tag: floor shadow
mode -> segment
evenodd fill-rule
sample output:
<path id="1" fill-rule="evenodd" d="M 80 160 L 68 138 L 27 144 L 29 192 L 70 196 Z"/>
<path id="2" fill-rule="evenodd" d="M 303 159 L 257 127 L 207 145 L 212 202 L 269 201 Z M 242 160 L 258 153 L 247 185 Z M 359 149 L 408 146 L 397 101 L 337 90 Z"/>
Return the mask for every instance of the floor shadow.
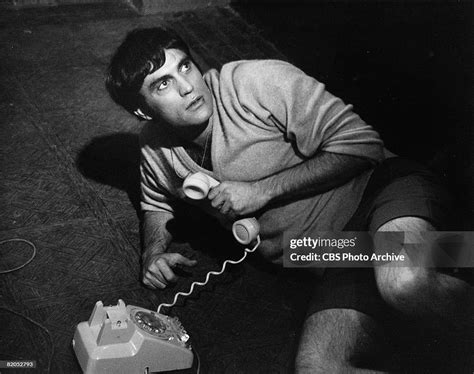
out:
<path id="1" fill-rule="evenodd" d="M 140 211 L 140 177 L 139 173 L 140 157 L 140 153 L 138 135 L 131 133 L 118 133 L 112 135 L 102 136 L 94 139 L 90 142 L 81 150 L 76 159 L 76 167 L 86 178 L 124 190 L 127 194 L 138 215 Z"/>

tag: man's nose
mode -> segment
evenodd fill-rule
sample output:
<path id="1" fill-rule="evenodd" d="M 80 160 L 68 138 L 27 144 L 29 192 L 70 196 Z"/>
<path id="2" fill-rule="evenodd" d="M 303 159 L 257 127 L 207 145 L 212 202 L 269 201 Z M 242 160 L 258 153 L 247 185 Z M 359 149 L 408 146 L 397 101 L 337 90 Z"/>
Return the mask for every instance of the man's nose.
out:
<path id="1" fill-rule="evenodd" d="M 187 79 L 183 78 L 182 78 L 179 83 L 180 94 L 183 96 L 184 96 L 192 92 L 193 90 L 193 86 Z"/>

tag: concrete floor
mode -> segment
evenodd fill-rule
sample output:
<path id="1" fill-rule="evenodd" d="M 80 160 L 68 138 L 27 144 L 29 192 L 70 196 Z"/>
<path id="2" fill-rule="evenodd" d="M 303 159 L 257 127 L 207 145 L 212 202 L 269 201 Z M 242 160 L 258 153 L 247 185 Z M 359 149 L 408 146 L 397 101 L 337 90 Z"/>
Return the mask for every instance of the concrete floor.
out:
<path id="1" fill-rule="evenodd" d="M 37 254 L 33 261 L 21 270 L 0 276 L 0 306 L 11 310 L 0 309 L 0 359 L 35 359 L 41 372 L 46 372 L 50 361 L 54 373 L 81 372 L 70 345 L 76 324 L 88 319 L 96 300 L 102 300 L 106 305 L 115 304 L 120 297 L 127 303 L 153 309 L 162 302 L 169 302 L 177 291 L 188 289 L 191 277 L 184 278 L 174 288 L 161 292 L 146 290 L 139 281 L 139 254 L 140 250 L 137 177 L 138 152 L 137 137 L 141 124 L 116 106 L 108 97 L 103 82 L 105 68 L 112 53 L 127 31 L 137 26 L 170 25 L 180 32 L 191 46 L 202 68 L 217 67 L 228 61 L 249 58 L 289 59 L 334 87 L 332 91 L 359 105 L 363 114 L 369 116 L 397 151 L 404 151 L 399 141 L 405 141 L 394 128 L 405 114 L 415 109 L 413 105 L 397 116 L 385 114 L 390 102 L 403 109 L 436 74 L 429 70 L 405 99 L 398 101 L 403 87 L 394 83 L 405 73 L 403 69 L 396 70 L 395 78 L 391 73 L 397 64 L 383 65 L 392 56 L 379 52 L 366 68 L 363 58 L 343 44 L 336 48 L 330 43 L 344 41 L 343 35 L 358 35 L 346 27 L 343 34 L 321 33 L 316 41 L 322 46 L 316 53 L 320 63 L 313 67 L 314 55 L 297 50 L 298 36 L 314 32 L 315 25 L 333 22 L 339 10 L 324 8 L 317 20 L 301 16 L 305 26 L 298 27 L 288 11 L 276 9 L 271 18 L 264 9 L 250 10 L 244 6 L 239 10 L 246 18 L 241 18 L 232 8 L 213 8 L 192 12 L 139 17 L 126 7 L 106 5 L 84 5 L 2 12 L 0 42 L 2 65 L 0 69 L 0 109 L 2 116 L 0 143 L 0 239 L 23 238 L 36 244 Z M 201 291 L 174 307 L 170 313 L 179 317 L 191 336 L 201 357 L 203 373 L 282 373 L 290 371 L 310 286 L 302 275 L 278 271 L 253 258 L 232 269 Z M 465 191 L 471 186 L 469 157 L 465 158 L 467 128 L 464 115 L 447 143 L 439 148 L 442 125 L 451 117 L 444 112 L 432 115 L 408 144 L 426 143 L 421 156 L 415 147 L 406 147 L 408 155 L 432 162 L 450 182 Z M 196 231 L 189 220 L 184 227 L 181 240 L 173 244 L 174 249 L 199 260 L 199 266 L 193 270 L 192 279 L 203 279 L 208 271 L 218 269 L 229 252 L 236 258 L 241 255 L 227 234 L 201 224 Z M 0 270 L 14 267 L 29 258 L 30 248 L 21 242 L 1 244 Z M 462 227 L 469 227 L 471 220 L 469 204 L 460 207 Z M 378 85 L 377 69 L 392 77 L 383 92 Z M 455 120 L 454 103 L 467 88 L 444 101 Z M 54 358 L 48 334 L 42 328 L 10 311 L 20 313 L 43 325 L 50 332 L 54 347 Z M 432 139 L 427 141 L 424 135 L 431 122 L 435 124 Z M 424 54 L 417 55 L 414 45 L 409 48 L 419 64 L 423 63 Z M 454 84 L 460 83 L 459 70 L 450 71 Z M 356 60 L 350 67 L 340 62 L 349 56 Z M 358 44 L 365 42 L 368 30 L 363 28 Z M 441 88 L 451 88 L 446 79 L 441 79 Z M 359 19 L 346 16 L 345 21 L 357 24 Z M 445 22 L 455 24 L 460 20 L 453 16 Z M 465 111 L 467 102 L 461 100 L 461 112 Z M 268 41 L 274 35 L 278 48 Z M 409 66 L 408 59 L 402 59 L 403 65 Z M 402 124 L 405 131 L 413 124 Z"/>

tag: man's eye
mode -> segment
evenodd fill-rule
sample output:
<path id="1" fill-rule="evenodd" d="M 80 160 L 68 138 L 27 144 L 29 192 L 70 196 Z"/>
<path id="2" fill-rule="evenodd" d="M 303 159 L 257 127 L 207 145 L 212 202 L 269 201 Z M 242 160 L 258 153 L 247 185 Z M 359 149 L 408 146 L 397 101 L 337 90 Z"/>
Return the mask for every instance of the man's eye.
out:
<path id="1" fill-rule="evenodd" d="M 188 61 L 188 62 L 183 63 L 182 68 L 183 71 L 185 72 L 190 70 L 192 66 L 191 67 L 191 62 Z"/>
<path id="2" fill-rule="evenodd" d="M 157 88 L 158 90 L 162 90 L 166 89 L 169 85 L 169 81 L 168 80 L 164 80 L 166 81 L 163 81 L 159 84 Z"/>

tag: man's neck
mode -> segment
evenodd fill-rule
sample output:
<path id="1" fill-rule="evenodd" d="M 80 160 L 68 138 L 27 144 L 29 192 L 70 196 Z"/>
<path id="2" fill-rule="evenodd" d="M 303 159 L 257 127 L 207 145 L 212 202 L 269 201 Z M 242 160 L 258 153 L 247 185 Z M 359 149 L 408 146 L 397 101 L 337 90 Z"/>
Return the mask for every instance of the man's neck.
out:
<path id="1" fill-rule="evenodd" d="M 207 123 L 202 125 L 201 127 L 197 126 L 192 126 L 188 128 L 175 128 L 166 124 L 163 124 L 168 127 L 168 131 L 172 132 L 177 138 L 181 146 L 189 145 L 203 149 L 208 138 L 212 132 L 212 126 L 209 120 Z"/>
<path id="2" fill-rule="evenodd" d="M 209 122 L 204 130 L 197 136 L 190 140 L 186 141 L 183 145 L 184 149 L 188 154 L 194 161 L 196 163 L 203 168 L 212 171 L 211 151 L 212 135 L 212 127 Z"/>
<path id="3" fill-rule="evenodd" d="M 193 143 L 198 146 L 202 148 L 204 148 L 207 141 L 212 132 L 212 126 L 210 122 L 210 120 L 207 125 L 203 131 L 195 138 L 192 140 L 190 141 Z"/>

